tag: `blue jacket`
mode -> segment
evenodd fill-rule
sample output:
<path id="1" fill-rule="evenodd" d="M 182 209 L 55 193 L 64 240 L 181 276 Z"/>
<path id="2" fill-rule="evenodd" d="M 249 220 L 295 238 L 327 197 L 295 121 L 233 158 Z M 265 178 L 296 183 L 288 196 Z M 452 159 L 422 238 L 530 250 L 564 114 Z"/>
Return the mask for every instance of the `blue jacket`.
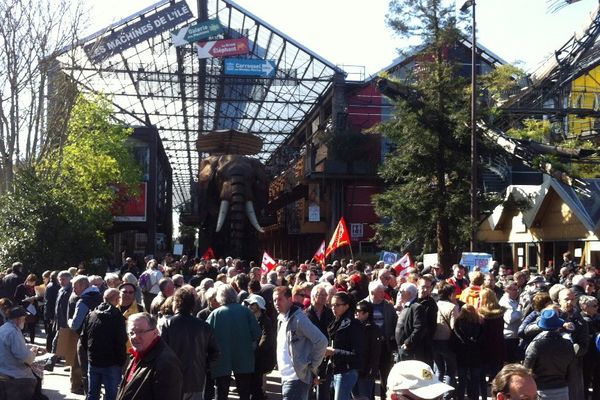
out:
<path id="1" fill-rule="evenodd" d="M 82 293 L 76 304 L 74 314 L 72 318 L 68 320 L 68 327 L 73 330 L 81 332 L 82 327 L 86 316 L 102 302 L 102 296 L 99 291 L 95 286 L 88 286 Z"/>

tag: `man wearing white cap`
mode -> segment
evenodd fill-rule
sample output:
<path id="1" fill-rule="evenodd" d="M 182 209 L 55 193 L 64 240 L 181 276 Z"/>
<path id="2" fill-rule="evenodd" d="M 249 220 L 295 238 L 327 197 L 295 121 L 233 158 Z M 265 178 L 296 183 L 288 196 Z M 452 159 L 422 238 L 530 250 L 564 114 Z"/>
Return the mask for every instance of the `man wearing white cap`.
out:
<path id="1" fill-rule="evenodd" d="M 392 399 L 403 400 L 428 400 L 441 399 L 445 393 L 454 389 L 453 387 L 444 383 L 439 381 L 430 366 L 423 362 L 416 360 L 407 360 L 395 364 L 391 370 L 387 380 L 388 390 L 387 397 Z"/>
<path id="2" fill-rule="evenodd" d="M 255 369 L 251 379 L 251 393 L 252 399 L 260 400 L 265 399 L 263 387 L 263 378 L 265 374 L 269 373 L 274 369 L 276 362 L 276 331 L 274 323 L 265 312 L 266 308 L 266 302 L 262 296 L 255 294 L 251 294 L 243 301 L 244 305 L 248 306 L 256 318 L 261 330 L 261 335 L 257 346 L 255 350 Z"/>

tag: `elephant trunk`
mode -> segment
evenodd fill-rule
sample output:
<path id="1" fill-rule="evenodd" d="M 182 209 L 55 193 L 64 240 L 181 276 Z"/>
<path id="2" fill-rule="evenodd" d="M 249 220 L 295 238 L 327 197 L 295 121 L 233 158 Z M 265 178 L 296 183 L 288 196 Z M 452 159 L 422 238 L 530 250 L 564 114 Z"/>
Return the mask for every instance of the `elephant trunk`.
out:
<path id="1" fill-rule="evenodd" d="M 225 221 L 229 208 L 229 201 L 227 200 L 221 200 L 216 228 L 215 231 L 219 233 Z"/>
<path id="2" fill-rule="evenodd" d="M 245 204 L 246 214 L 252 226 L 258 231 L 262 233 L 264 233 L 264 229 L 262 228 L 258 222 L 256 214 L 253 203 L 252 201 L 246 201 Z"/>

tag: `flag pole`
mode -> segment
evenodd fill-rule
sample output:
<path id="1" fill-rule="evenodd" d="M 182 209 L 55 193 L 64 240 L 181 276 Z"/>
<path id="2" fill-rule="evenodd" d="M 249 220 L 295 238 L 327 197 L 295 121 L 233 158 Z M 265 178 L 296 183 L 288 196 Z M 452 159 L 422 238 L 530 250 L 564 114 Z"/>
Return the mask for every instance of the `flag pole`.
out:
<path id="1" fill-rule="evenodd" d="M 351 240 L 349 244 L 351 254 L 351 258 L 354 264 L 354 262 L 355 262 L 353 254 Z"/>

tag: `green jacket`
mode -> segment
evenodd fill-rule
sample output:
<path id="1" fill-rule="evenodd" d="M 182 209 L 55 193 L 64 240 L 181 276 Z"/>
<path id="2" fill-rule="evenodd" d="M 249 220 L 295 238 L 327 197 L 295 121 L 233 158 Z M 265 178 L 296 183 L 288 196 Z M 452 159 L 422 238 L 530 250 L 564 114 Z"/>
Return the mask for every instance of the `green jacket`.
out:
<path id="1" fill-rule="evenodd" d="M 249 309 L 239 304 L 235 303 L 233 304 L 227 304 L 216 309 L 208 316 L 207 323 L 213 327 L 220 351 L 220 355 L 218 359 L 211 364 L 211 373 L 214 378 L 231 375 L 231 372 L 238 373 L 250 373 L 254 372 L 255 361 L 254 354 L 255 345 L 261 334 L 261 330 L 255 317 Z"/>

